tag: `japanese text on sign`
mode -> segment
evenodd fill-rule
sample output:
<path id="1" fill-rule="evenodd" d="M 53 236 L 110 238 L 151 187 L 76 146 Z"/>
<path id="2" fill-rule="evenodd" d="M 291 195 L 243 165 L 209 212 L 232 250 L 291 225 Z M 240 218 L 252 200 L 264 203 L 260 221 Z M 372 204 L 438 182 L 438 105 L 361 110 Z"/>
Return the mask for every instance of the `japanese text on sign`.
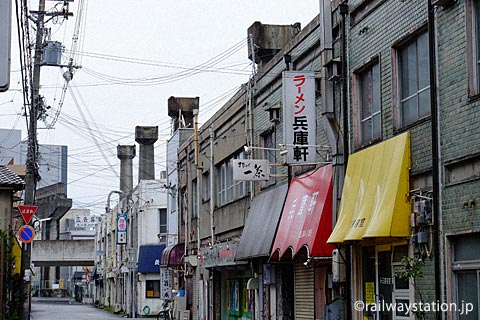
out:
<path id="1" fill-rule="evenodd" d="M 171 299 L 172 297 L 172 277 L 173 271 L 169 268 L 160 268 L 161 285 L 160 289 L 161 293 L 161 299 Z"/>
<path id="2" fill-rule="evenodd" d="M 76 228 L 83 227 L 94 227 L 97 223 L 101 221 L 101 217 L 99 216 L 76 216 L 75 219 L 75 226 Z"/>
<path id="3" fill-rule="evenodd" d="M 127 242 L 127 215 L 124 213 L 120 213 L 118 214 L 117 215 L 117 244 L 126 244 Z"/>
<path id="4" fill-rule="evenodd" d="M 316 121 L 315 98 L 315 80 L 313 71 L 287 71 L 283 73 L 283 100 L 284 122 L 284 141 L 288 151 L 286 159 L 286 163 L 298 164 L 303 163 L 315 163 L 316 153 L 315 147 L 316 143 Z"/>
<path id="5" fill-rule="evenodd" d="M 233 159 L 233 180 L 242 180 L 253 181 L 268 180 L 269 176 L 268 172 L 269 172 L 267 160 L 238 159 Z"/>

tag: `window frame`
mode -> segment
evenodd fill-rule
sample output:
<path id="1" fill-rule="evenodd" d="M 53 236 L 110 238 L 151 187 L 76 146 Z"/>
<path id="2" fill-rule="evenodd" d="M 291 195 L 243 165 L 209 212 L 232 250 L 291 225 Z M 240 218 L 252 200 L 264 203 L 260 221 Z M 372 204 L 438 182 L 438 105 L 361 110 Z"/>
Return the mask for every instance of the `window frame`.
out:
<path id="1" fill-rule="evenodd" d="M 448 261 L 451 262 L 446 266 L 449 269 L 447 274 L 451 277 L 449 282 L 453 290 L 447 290 L 447 302 L 454 303 L 460 308 L 463 301 L 460 302 L 458 288 L 459 288 L 458 279 L 458 275 L 470 272 L 474 272 L 477 276 L 477 293 L 478 297 L 477 304 L 477 312 L 480 312 L 480 259 L 464 260 L 456 260 L 456 252 L 455 245 L 457 241 L 461 241 L 461 237 L 467 237 L 473 235 L 479 236 L 480 232 L 474 232 L 472 233 L 457 234 L 447 237 L 449 238 L 447 250 Z M 452 312 L 452 319 L 458 320 L 462 318 L 457 312 Z"/>
<path id="2" fill-rule="evenodd" d="M 198 198 L 197 187 L 198 181 L 199 180 L 195 179 L 193 180 L 192 181 L 192 208 L 191 213 L 192 211 L 192 217 L 190 218 L 194 219 L 198 218 L 199 213 L 198 210 Z"/>
<path id="3" fill-rule="evenodd" d="M 425 50 L 429 51 L 429 41 L 428 26 L 425 25 L 420 28 L 406 37 L 396 42 L 392 47 L 392 109 L 394 113 L 394 126 L 396 130 L 404 129 L 415 125 L 431 117 L 431 101 L 430 94 L 428 94 L 428 106 L 425 114 L 422 115 L 420 110 L 419 96 L 426 91 L 430 92 L 431 89 L 430 84 L 430 69 L 429 54 L 420 56 L 428 56 L 428 69 L 426 73 L 428 76 L 428 85 L 421 88 L 419 88 L 418 57 L 419 55 L 418 50 L 418 41 L 423 35 L 427 38 Z M 417 87 L 414 94 L 404 97 L 402 91 L 403 78 L 402 69 L 402 51 L 406 50 L 406 49 L 415 42 L 416 63 L 415 72 L 415 79 L 417 83 Z M 416 118 L 410 121 L 405 121 L 404 116 L 404 110 L 403 106 L 405 101 L 415 97 L 416 99 Z"/>
<path id="4" fill-rule="evenodd" d="M 202 202 L 204 202 L 204 203 L 210 200 L 211 196 L 210 179 L 210 171 L 207 171 L 202 174 Z"/>
<path id="5" fill-rule="evenodd" d="M 275 175 L 277 172 L 276 166 L 269 164 L 275 164 L 277 161 L 276 151 L 271 149 L 276 149 L 276 135 L 274 127 L 270 129 L 265 131 L 260 134 L 260 146 L 263 148 L 269 148 L 269 150 L 262 150 L 262 158 L 268 161 L 268 165 L 270 169 L 269 172 L 270 178 L 266 181 L 261 181 L 260 188 L 265 188 L 275 184 L 276 180 Z"/>
<path id="6" fill-rule="evenodd" d="M 159 230 L 158 228 L 159 234 L 167 234 L 168 232 L 168 213 L 167 208 L 160 208 L 158 209 L 159 219 Z M 160 244 L 166 244 L 166 241 L 167 237 L 160 237 Z M 162 224 L 162 216 L 163 216 L 165 223 L 166 224 Z"/>
<path id="7" fill-rule="evenodd" d="M 145 298 L 148 299 L 154 299 L 159 298 L 161 297 L 161 293 L 160 286 L 161 284 L 159 279 L 155 280 L 146 280 L 145 283 Z M 153 285 L 153 296 L 148 296 L 149 288 L 149 284 L 152 285 Z M 154 290 L 156 289 L 154 284 L 157 283 L 158 285 L 158 291 L 157 291 Z M 158 297 L 156 293 L 156 292 L 158 293 Z"/>
<path id="8" fill-rule="evenodd" d="M 381 68 L 379 56 L 375 56 L 365 64 L 353 70 L 352 85 L 352 99 L 354 118 L 353 127 L 354 125 L 354 147 L 359 148 L 371 144 L 382 139 L 383 135 L 383 111 L 382 104 L 381 81 Z M 362 76 L 368 72 L 372 73 L 371 93 L 372 99 L 378 99 L 378 110 L 372 111 L 372 114 L 368 116 L 363 116 L 364 108 L 362 96 Z M 374 136 L 374 127 L 372 122 L 372 131 L 368 138 L 364 136 L 363 131 L 362 122 L 373 119 L 377 114 L 379 117 L 379 132 L 378 136 Z M 375 84 L 373 80 L 373 69 L 378 67 L 378 84 Z M 378 97 L 375 97 L 375 89 L 378 93 Z M 372 100 L 372 110 L 375 102 Z"/>
<path id="9" fill-rule="evenodd" d="M 468 94 L 470 99 L 475 99 L 480 98 L 480 2 L 473 0 L 466 0 L 466 23 L 467 57 L 468 87 Z"/>
<path id="10" fill-rule="evenodd" d="M 233 181 L 233 168 L 232 159 L 246 159 L 248 158 L 243 151 L 235 153 L 232 157 L 227 158 L 216 167 L 217 175 L 216 179 L 217 183 L 217 191 L 216 189 L 217 197 L 216 206 L 221 207 L 235 201 L 248 195 L 250 191 L 249 185 L 249 181 Z"/>

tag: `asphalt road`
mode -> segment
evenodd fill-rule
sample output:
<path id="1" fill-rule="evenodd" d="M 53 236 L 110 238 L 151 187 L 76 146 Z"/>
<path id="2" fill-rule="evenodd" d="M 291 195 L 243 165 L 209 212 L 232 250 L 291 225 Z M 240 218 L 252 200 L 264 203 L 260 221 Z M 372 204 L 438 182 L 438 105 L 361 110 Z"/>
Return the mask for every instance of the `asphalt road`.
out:
<path id="1" fill-rule="evenodd" d="M 127 319 L 133 319 L 131 318 L 122 317 L 97 308 L 91 305 L 62 303 L 32 302 L 31 309 L 32 309 L 31 320 L 94 320 Z"/>

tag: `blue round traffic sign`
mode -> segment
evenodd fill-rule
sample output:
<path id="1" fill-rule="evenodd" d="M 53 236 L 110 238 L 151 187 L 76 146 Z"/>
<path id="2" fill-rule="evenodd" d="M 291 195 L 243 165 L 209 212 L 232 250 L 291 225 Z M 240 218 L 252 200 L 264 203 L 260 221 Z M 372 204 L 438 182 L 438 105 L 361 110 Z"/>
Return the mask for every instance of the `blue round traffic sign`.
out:
<path id="1" fill-rule="evenodd" d="M 28 225 L 25 225 L 21 227 L 18 232 L 18 236 L 21 242 L 25 243 L 29 243 L 33 241 L 35 235 L 35 231 L 34 228 Z"/>

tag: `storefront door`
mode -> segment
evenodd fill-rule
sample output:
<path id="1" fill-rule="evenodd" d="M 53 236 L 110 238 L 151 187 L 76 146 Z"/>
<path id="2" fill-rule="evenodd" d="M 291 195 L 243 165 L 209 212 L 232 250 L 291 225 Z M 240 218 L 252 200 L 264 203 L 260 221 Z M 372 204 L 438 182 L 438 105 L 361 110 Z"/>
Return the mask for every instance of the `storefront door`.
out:
<path id="1" fill-rule="evenodd" d="M 395 275 L 402 266 L 401 261 L 403 257 L 408 255 L 408 245 L 402 245 L 396 246 L 390 245 L 362 246 L 362 265 L 363 287 L 363 300 L 367 306 L 364 311 L 364 318 L 372 320 L 400 320 L 409 319 L 409 316 L 402 311 L 406 309 L 399 305 L 404 305 L 409 303 L 409 286 L 408 281 L 399 280 Z"/>

